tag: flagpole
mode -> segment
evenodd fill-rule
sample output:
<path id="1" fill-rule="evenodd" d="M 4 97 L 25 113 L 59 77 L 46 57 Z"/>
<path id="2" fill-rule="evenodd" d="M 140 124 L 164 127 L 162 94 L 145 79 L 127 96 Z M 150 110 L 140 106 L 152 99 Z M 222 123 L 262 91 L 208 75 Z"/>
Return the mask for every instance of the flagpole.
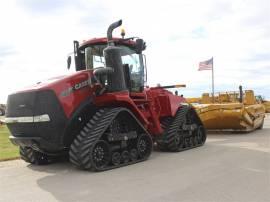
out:
<path id="1" fill-rule="evenodd" d="M 212 59 L 212 103 L 216 102 L 215 101 L 214 94 L 214 67 L 213 56 Z"/>

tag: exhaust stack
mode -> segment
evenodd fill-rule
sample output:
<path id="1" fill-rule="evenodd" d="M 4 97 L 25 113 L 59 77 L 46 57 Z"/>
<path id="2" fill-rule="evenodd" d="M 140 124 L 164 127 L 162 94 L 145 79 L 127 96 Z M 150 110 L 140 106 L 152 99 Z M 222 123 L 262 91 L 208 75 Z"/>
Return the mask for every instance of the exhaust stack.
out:
<path id="1" fill-rule="evenodd" d="M 118 27 L 122 25 L 122 20 L 118 20 L 120 21 L 117 21 L 111 24 L 108 28 L 107 33 L 108 45 L 110 46 L 114 46 L 113 40 L 111 39 L 113 39 L 112 34 L 113 30 Z"/>
<path id="2" fill-rule="evenodd" d="M 243 90 L 241 84 L 239 87 L 239 102 L 242 103 L 243 103 Z"/>

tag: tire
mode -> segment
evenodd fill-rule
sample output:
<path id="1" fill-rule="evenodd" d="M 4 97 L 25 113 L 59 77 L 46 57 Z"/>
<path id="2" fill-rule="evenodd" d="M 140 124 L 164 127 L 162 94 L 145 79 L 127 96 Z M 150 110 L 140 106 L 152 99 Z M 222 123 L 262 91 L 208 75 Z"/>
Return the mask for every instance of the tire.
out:
<path id="1" fill-rule="evenodd" d="M 53 158 L 43 153 L 36 151 L 29 147 L 20 147 L 20 153 L 21 159 L 22 159 L 27 162 L 31 164 L 40 165 L 45 165 L 49 164 L 53 162 Z"/>

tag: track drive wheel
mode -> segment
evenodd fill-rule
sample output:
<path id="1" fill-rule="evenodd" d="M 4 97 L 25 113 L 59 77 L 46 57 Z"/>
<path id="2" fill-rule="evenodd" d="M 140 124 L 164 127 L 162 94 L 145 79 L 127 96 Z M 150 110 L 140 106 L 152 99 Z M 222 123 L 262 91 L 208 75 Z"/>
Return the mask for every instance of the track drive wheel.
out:
<path id="1" fill-rule="evenodd" d="M 20 147 L 20 153 L 21 159 L 22 159 L 27 162 L 33 164 L 40 165 L 44 165 L 49 164 L 53 162 L 53 158 L 43 153 L 36 151 L 29 147 Z"/>
<path id="2" fill-rule="evenodd" d="M 138 155 L 141 158 L 146 158 L 150 156 L 152 149 L 152 142 L 151 137 L 148 137 L 150 136 L 146 134 L 142 134 L 138 139 L 137 145 Z"/>
<path id="3" fill-rule="evenodd" d="M 196 132 L 197 132 L 196 136 L 194 136 L 198 138 L 197 139 L 198 144 L 203 144 L 205 141 L 204 134 L 204 130 L 203 126 L 199 126 Z"/>

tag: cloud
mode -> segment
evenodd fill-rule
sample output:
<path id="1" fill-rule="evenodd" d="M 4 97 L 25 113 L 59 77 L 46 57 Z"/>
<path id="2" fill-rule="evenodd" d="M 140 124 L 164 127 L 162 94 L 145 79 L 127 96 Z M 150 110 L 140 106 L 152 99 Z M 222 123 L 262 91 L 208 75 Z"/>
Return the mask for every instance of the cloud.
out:
<path id="1" fill-rule="evenodd" d="M 265 61 L 267 61 L 265 62 L 270 61 L 270 54 L 265 52 L 261 53 L 255 53 L 249 56 L 246 61 L 249 62 L 259 62 L 263 61 L 263 62 Z"/>
<path id="2" fill-rule="evenodd" d="M 1 46 L 0 44 L 0 66 L 6 58 L 16 54 L 17 53 L 14 49 L 13 47 L 5 46 Z"/>
<path id="3" fill-rule="evenodd" d="M 16 52 L 13 47 L 3 46 L 0 45 L 0 60 L 2 57 L 6 57 L 7 56 L 16 54 Z"/>
<path id="4" fill-rule="evenodd" d="M 67 7 L 73 5 L 71 6 L 76 6 L 76 4 L 74 1 L 68 0 L 38 0 L 40 1 L 32 0 L 19 0 L 17 1 L 19 5 L 19 6 L 32 14 L 45 15 L 43 14 L 48 15 L 54 12 L 65 9 Z"/>

